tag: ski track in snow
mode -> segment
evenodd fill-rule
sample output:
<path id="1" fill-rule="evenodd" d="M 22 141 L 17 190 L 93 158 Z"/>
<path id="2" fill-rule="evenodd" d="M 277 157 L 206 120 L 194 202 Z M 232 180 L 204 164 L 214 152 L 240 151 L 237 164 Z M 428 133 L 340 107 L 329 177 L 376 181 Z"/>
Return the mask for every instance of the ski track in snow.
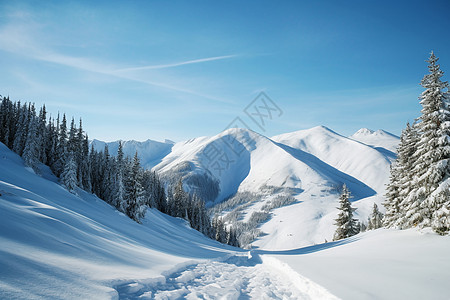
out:
<path id="1" fill-rule="evenodd" d="M 320 286 L 316 286 L 306 279 L 302 282 L 293 282 L 293 280 L 302 280 L 302 278 L 293 278 L 278 269 L 263 263 L 258 256 L 238 256 L 234 255 L 222 261 L 208 261 L 191 265 L 166 276 L 161 282 L 143 283 L 143 281 L 135 281 L 115 286 L 120 299 L 242 299 L 319 299 L 337 299 Z M 298 289 L 298 285 L 307 287 L 303 292 Z"/>

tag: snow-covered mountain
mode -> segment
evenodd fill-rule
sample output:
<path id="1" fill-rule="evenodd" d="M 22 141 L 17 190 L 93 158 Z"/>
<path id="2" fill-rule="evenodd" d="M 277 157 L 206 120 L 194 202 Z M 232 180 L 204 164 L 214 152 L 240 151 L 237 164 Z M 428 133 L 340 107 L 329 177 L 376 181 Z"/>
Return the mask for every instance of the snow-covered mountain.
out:
<path id="1" fill-rule="evenodd" d="M 332 238 L 334 221 L 338 195 L 343 184 L 347 185 L 353 196 L 352 200 L 357 208 L 357 215 L 362 222 L 366 221 L 373 203 L 381 204 L 386 184 L 388 180 L 390 163 L 395 154 L 388 150 L 374 145 L 386 145 L 386 139 L 393 144 L 395 136 L 381 131 L 378 135 L 372 134 L 372 146 L 341 135 L 323 126 L 311 128 L 269 138 L 247 129 L 229 129 L 215 136 L 196 138 L 174 144 L 147 141 L 145 147 L 137 148 L 142 144 L 135 142 L 124 142 L 125 153 L 132 155 L 137 151 L 146 166 L 152 166 L 165 180 L 174 181 L 182 178 L 186 189 L 199 195 L 213 206 L 231 197 L 219 213 L 225 215 L 234 214 L 234 222 L 241 220 L 247 223 L 255 212 L 268 214 L 260 228 L 265 233 L 252 245 L 266 248 L 277 249 L 298 247 L 322 242 Z M 287 201 L 288 207 L 277 208 L 275 204 L 277 197 L 294 197 L 294 201 Z M 116 154 L 118 142 L 108 143 L 110 152 Z M 94 144 L 99 150 L 105 146 L 94 140 Z M 280 235 L 285 235 L 290 238 L 280 240 Z M 377 136 L 381 137 L 380 143 L 376 143 Z M 305 228 L 299 233 L 296 228 Z M 236 205 L 229 204 L 240 202 Z"/>
<path id="2" fill-rule="evenodd" d="M 288 248 L 281 250 L 260 249 L 247 252 L 218 243 L 189 228 L 184 220 L 169 217 L 154 210 L 149 210 L 142 224 L 138 224 L 93 195 L 77 189 L 77 195 L 72 194 L 59 185 L 46 167 L 41 165 L 41 175 L 37 175 L 29 168 L 25 167 L 23 160 L 0 143 L 0 299 L 194 299 L 198 298 L 251 299 L 372 299 L 448 299 L 447 284 L 448 278 L 450 237 L 427 232 L 387 230 L 381 229 L 336 242 L 329 242 L 303 248 Z M 304 227 L 292 227 L 292 218 L 279 220 L 278 228 L 291 227 L 293 235 L 309 229 Z M 295 212 L 297 219 L 307 218 L 308 211 L 291 206 L 279 209 Z M 291 237 L 279 231 L 278 241 L 285 246 Z"/>
<path id="3" fill-rule="evenodd" d="M 398 145 L 400 141 L 399 137 L 388 132 L 383 130 L 379 130 L 375 131 L 365 128 L 360 129 L 352 135 L 348 137 L 352 139 L 373 147 L 382 151 L 385 149 L 393 153 L 395 153 Z"/>

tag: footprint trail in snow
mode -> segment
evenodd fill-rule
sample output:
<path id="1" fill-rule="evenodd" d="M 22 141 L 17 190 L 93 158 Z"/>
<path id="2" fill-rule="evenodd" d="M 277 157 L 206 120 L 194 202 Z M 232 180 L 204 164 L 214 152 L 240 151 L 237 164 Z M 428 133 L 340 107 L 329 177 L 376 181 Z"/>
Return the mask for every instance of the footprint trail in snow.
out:
<path id="1" fill-rule="evenodd" d="M 305 278 L 286 273 L 279 269 L 261 262 L 258 256 L 251 257 L 243 256 L 233 256 L 223 261 L 208 261 L 189 266 L 167 276 L 165 282 L 146 284 L 142 280 L 115 286 L 120 299 L 337 299 L 326 290 Z"/>

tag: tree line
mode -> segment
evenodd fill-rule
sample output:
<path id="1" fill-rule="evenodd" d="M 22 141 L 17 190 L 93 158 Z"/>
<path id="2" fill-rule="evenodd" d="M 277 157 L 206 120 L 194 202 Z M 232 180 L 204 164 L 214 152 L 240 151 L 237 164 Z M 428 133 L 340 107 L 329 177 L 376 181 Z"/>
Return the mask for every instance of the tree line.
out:
<path id="1" fill-rule="evenodd" d="M 156 173 L 142 168 L 137 153 L 131 158 L 124 154 L 121 141 L 116 155 L 111 155 L 106 144 L 104 151 L 96 151 L 93 147 L 89 148 L 89 141 L 87 133 L 83 130 L 81 118 L 77 126 L 73 117 L 69 126 L 65 114 L 56 118 L 48 117 L 45 105 L 40 108 L 38 114 L 33 103 L 12 102 L 8 97 L 3 97 L 0 106 L 0 141 L 23 158 L 26 165 L 32 168 L 39 174 L 41 163 L 50 167 L 51 171 L 60 179 L 60 183 L 71 193 L 77 193 L 77 189 L 81 189 L 96 195 L 138 223 L 144 218 L 147 208 L 151 207 L 169 215 L 183 218 L 188 221 L 191 227 L 220 242 L 238 246 L 233 230 L 226 228 L 220 218 L 215 218 L 212 222 L 205 208 L 204 201 L 195 195 L 186 193 L 181 180 L 174 186 L 164 184 Z"/>

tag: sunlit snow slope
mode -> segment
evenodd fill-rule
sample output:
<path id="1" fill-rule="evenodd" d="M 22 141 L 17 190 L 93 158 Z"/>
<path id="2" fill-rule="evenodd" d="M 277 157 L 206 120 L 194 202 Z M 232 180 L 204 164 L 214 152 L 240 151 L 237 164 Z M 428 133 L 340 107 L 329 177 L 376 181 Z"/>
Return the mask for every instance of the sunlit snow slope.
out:
<path id="1" fill-rule="evenodd" d="M 357 235 L 347 239 L 303 248 L 284 251 L 257 251 L 266 263 L 271 263 L 280 266 L 280 261 L 284 262 L 289 267 L 324 287 L 330 292 L 343 299 L 368 300 L 373 299 L 394 300 L 403 299 L 414 300 L 430 299 L 437 300 L 446 300 L 450 298 L 448 283 L 450 279 L 450 260 L 447 255 L 450 248 L 450 236 L 440 236 L 430 230 L 419 232 L 415 229 L 399 231 L 395 230 L 378 229 Z"/>
<path id="2" fill-rule="evenodd" d="M 232 252 L 231 248 L 206 238 L 201 234 L 187 227 L 184 221 L 172 218 L 150 209 L 142 225 L 138 224 L 94 196 L 79 190 L 77 196 L 69 193 L 59 185 L 34 174 L 29 168 L 25 168 L 22 159 L 0 143 L 0 299 L 109 299 L 117 296 L 117 291 L 112 287 L 132 279 L 162 278 L 162 272 L 193 260 L 200 260 L 220 257 Z"/>

